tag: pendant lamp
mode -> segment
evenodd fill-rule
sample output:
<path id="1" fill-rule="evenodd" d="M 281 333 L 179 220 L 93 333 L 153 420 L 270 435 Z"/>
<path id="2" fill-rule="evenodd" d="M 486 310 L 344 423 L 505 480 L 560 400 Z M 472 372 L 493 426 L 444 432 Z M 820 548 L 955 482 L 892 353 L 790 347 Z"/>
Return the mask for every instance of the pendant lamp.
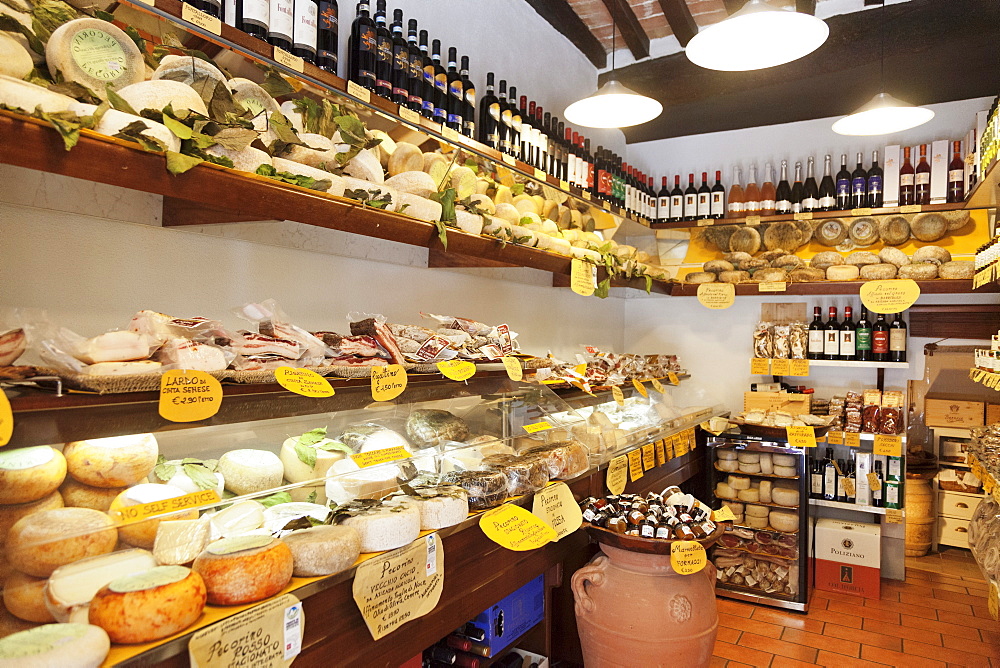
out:
<path id="1" fill-rule="evenodd" d="M 884 17 L 885 5 L 883 0 L 880 13 L 881 51 L 880 63 L 881 73 L 881 91 L 868 102 L 849 115 L 836 121 L 832 127 L 833 131 L 841 135 L 858 136 L 868 136 L 888 134 L 904 131 L 923 124 L 931 120 L 935 115 L 932 110 L 916 106 L 900 100 L 885 92 L 884 57 L 884 46 L 885 38 Z"/>
<path id="2" fill-rule="evenodd" d="M 656 100 L 640 94 L 626 87 L 617 80 L 614 64 L 616 21 L 612 10 L 612 47 L 611 54 L 612 64 L 609 80 L 592 95 L 571 104 L 563 112 L 567 121 L 580 126 L 598 128 L 617 128 L 633 126 L 653 120 L 662 113 L 662 104 Z"/>
<path id="3" fill-rule="evenodd" d="M 704 68 L 722 71 L 746 71 L 764 69 L 793 61 L 812 53 L 826 41 L 829 35 L 829 27 L 824 21 L 812 15 L 776 6 L 765 0 L 750 0 L 743 7 L 726 19 L 700 31 L 687 44 L 685 51 L 689 60 Z"/>

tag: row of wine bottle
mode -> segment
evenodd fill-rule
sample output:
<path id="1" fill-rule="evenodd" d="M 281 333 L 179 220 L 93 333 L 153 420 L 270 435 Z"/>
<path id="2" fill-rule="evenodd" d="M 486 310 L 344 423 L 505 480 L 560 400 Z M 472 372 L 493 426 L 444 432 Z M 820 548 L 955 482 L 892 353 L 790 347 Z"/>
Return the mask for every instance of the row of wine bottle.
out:
<path id="1" fill-rule="evenodd" d="M 862 307 L 860 318 L 856 323 L 853 319 L 853 310 L 851 306 L 844 307 L 844 321 L 838 321 L 837 307 L 829 307 L 828 321 L 823 322 L 821 314 L 821 307 L 817 306 L 813 308 L 814 318 L 808 329 L 807 359 L 819 360 L 902 362 L 907 362 L 907 326 L 902 313 L 896 313 L 891 325 L 884 314 L 878 314 L 873 324 L 870 320 L 868 310 Z"/>

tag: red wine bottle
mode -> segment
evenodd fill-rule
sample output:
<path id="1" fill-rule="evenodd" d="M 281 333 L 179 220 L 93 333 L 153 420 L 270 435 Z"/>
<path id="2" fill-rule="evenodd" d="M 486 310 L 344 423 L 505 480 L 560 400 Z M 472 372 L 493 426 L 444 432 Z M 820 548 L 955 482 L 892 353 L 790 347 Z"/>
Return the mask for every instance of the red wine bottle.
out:
<path id="1" fill-rule="evenodd" d="M 837 319 L 837 307 L 829 307 L 829 318 L 825 324 L 824 337 L 824 359 L 829 360 L 835 360 L 839 359 L 840 353 L 840 325 Z"/>
<path id="2" fill-rule="evenodd" d="M 961 154 L 961 141 L 953 141 L 953 157 L 948 168 L 948 189 L 947 202 L 952 203 L 957 203 L 963 201 L 965 197 L 965 164 Z"/>
<path id="3" fill-rule="evenodd" d="M 876 321 L 872 328 L 872 359 L 875 361 L 888 361 L 889 357 L 889 327 L 885 320 L 884 314 L 878 314 Z"/>
<path id="4" fill-rule="evenodd" d="M 712 186 L 710 195 L 711 199 L 710 204 L 710 217 L 716 219 L 722 219 L 725 215 L 725 189 L 721 182 L 721 171 L 717 170 L 715 174 L 715 184 Z"/>
<path id="5" fill-rule="evenodd" d="M 903 152 L 904 157 L 903 162 L 900 168 L 899 183 L 899 203 L 902 207 L 915 204 L 915 172 L 911 160 L 911 147 L 904 147 Z"/>
<path id="6" fill-rule="evenodd" d="M 358 2 L 356 17 L 352 25 L 348 48 L 349 58 L 348 72 L 350 80 L 371 91 L 375 91 L 376 85 L 375 74 L 377 49 L 374 23 L 369 16 L 369 2 Z M 275 18 L 271 16 L 272 23 Z"/>
<path id="7" fill-rule="evenodd" d="M 867 193 L 868 175 L 863 166 L 863 153 L 857 152 L 857 164 L 855 169 L 851 175 L 851 208 L 862 208 L 867 206 L 868 200 Z"/>
<path id="8" fill-rule="evenodd" d="M 927 145 L 923 143 L 920 147 L 920 160 L 915 171 L 915 204 L 924 205 L 930 204 L 930 185 L 931 169 L 926 157 L 927 151 Z"/>
<path id="9" fill-rule="evenodd" d="M 837 201 L 836 206 L 836 210 L 847 210 L 851 208 L 851 175 L 848 171 L 846 165 L 847 158 L 846 154 L 842 154 L 842 165 L 836 176 L 836 195 Z"/>
<path id="10" fill-rule="evenodd" d="M 821 307 L 817 306 L 813 308 L 814 317 L 808 328 L 808 339 L 807 358 L 813 360 L 819 360 L 824 359 L 825 325 L 822 320 L 821 311 Z"/>
<path id="11" fill-rule="evenodd" d="M 873 152 L 872 167 L 868 170 L 867 193 L 868 206 L 872 208 L 878 208 L 883 206 L 884 197 L 883 186 L 883 171 L 879 164 L 879 155 L 877 149 Z"/>

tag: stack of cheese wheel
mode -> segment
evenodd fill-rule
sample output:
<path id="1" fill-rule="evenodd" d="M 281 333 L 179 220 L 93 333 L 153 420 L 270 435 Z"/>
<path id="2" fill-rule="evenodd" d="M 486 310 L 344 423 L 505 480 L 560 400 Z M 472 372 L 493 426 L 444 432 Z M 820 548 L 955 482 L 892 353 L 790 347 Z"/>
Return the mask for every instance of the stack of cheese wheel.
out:
<path id="1" fill-rule="evenodd" d="M 158 458 L 158 443 L 151 433 L 69 442 L 64 448 L 69 476 L 61 489 L 66 506 L 88 508 L 104 512 L 108 511 L 112 503 L 127 487 L 143 482 L 155 466 Z"/>
<path id="2" fill-rule="evenodd" d="M 789 454 L 780 454 L 774 453 L 771 458 L 773 462 L 773 475 L 784 477 L 794 477 L 798 475 L 797 462 L 797 456 Z"/>
<path id="3" fill-rule="evenodd" d="M 739 470 L 738 456 L 735 450 L 719 449 L 716 452 L 717 461 L 716 465 L 718 469 L 727 472 L 734 472 Z"/>

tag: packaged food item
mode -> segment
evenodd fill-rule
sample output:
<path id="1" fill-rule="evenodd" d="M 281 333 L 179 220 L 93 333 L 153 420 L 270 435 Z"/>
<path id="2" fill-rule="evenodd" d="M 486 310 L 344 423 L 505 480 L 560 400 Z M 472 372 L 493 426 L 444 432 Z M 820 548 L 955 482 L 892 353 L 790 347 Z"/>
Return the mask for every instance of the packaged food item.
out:
<path id="1" fill-rule="evenodd" d="M 773 357 L 779 359 L 787 359 L 790 357 L 791 333 L 791 326 L 786 324 L 784 325 L 776 325 L 773 327 L 772 344 L 772 349 Z"/>
<path id="2" fill-rule="evenodd" d="M 545 445 L 535 446 L 521 452 L 522 455 L 540 455 L 544 457 L 549 473 L 550 479 L 563 480 L 572 478 L 581 475 L 589 469 L 589 454 L 585 446 L 574 440 L 565 440 L 552 442 Z"/>
<path id="3" fill-rule="evenodd" d="M 869 389 L 864 391 L 863 396 L 862 419 L 862 426 L 861 431 L 868 433 L 879 433 L 880 421 L 879 415 L 882 398 L 881 391 Z"/>
<path id="4" fill-rule="evenodd" d="M 506 474 L 500 471 L 456 471 L 446 474 L 443 478 L 443 482 L 460 486 L 468 493 L 469 508 L 473 511 L 486 510 L 499 505 L 505 501 L 507 497 L 508 482 Z"/>
<path id="5" fill-rule="evenodd" d="M 789 357 L 792 359 L 806 359 L 808 350 L 808 324 L 801 322 L 795 322 L 790 324 L 789 347 Z"/>
<path id="6" fill-rule="evenodd" d="M 753 343 L 754 357 L 759 358 L 773 358 L 773 347 L 771 329 L 771 322 L 759 322 L 755 328 L 753 334 Z"/>
<path id="7" fill-rule="evenodd" d="M 549 481 L 549 471 L 546 458 L 541 455 L 501 455 L 489 455 L 483 459 L 482 468 L 486 470 L 501 471 L 507 476 L 508 484 L 507 494 L 512 497 L 534 492 L 543 488 Z"/>
<path id="8" fill-rule="evenodd" d="M 862 414 L 862 394 L 855 392 L 848 392 L 845 399 L 843 429 L 847 432 L 852 432 L 856 433 L 861 431 L 863 421 Z"/>
<path id="9" fill-rule="evenodd" d="M 887 434 L 900 434 L 903 430 L 903 403 L 904 399 L 902 391 L 885 391 L 882 396 L 882 402 L 879 413 L 879 422 L 877 431 L 874 433 Z"/>

